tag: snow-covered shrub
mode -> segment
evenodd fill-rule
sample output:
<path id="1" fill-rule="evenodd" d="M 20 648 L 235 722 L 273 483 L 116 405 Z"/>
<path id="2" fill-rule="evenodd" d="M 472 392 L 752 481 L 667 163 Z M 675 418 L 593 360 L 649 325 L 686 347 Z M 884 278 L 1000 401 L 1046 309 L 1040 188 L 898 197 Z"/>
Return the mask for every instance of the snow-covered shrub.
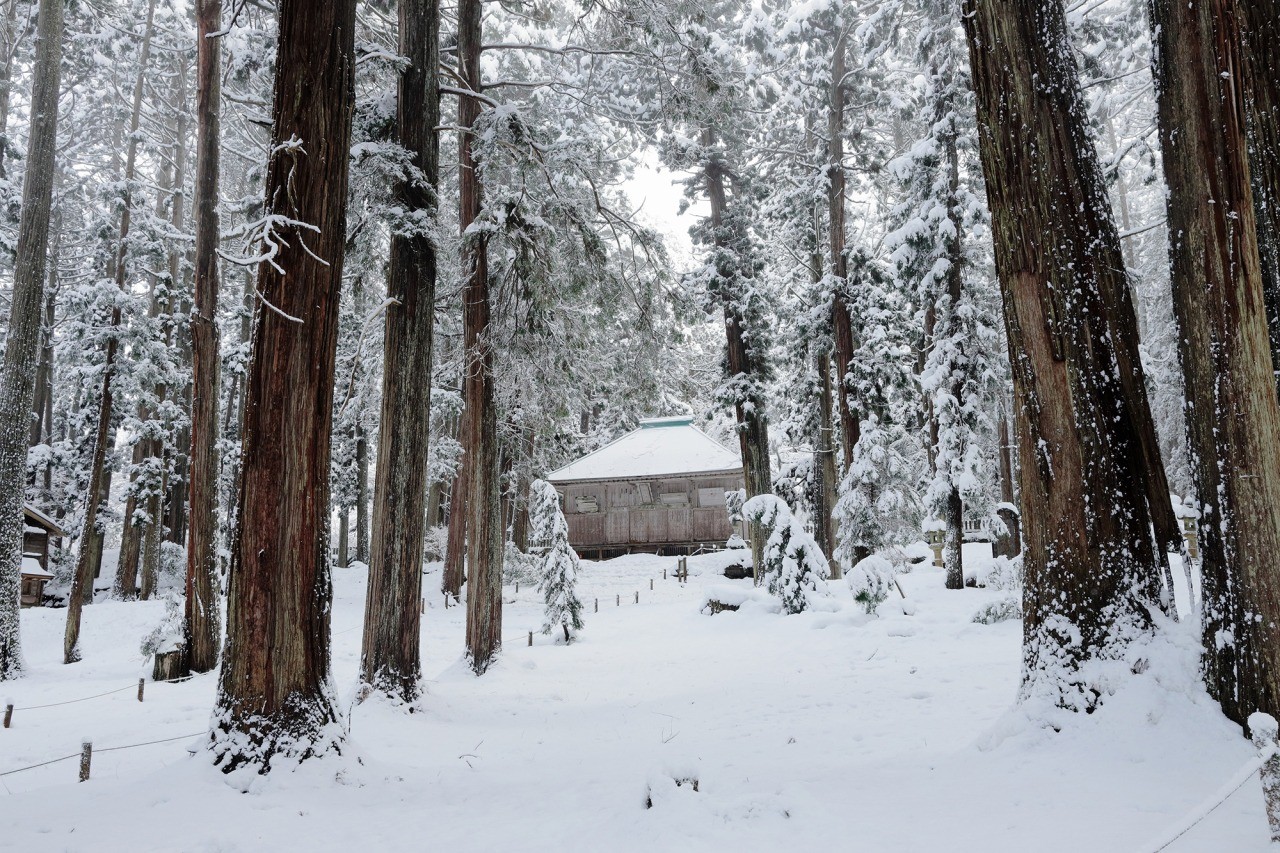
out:
<path id="1" fill-rule="evenodd" d="M 1012 559 L 1002 556 L 998 556 L 982 566 L 977 578 L 978 584 L 988 588 L 1004 590 L 1021 590 L 1023 583 L 1023 563 L 1022 556 L 1020 555 Z"/>
<path id="2" fill-rule="evenodd" d="M 987 603 L 976 612 L 972 619 L 974 623 L 989 625 L 1004 621 L 1023 618 L 1023 612 L 1020 595 L 1011 595 L 996 601 Z"/>
<path id="3" fill-rule="evenodd" d="M 144 658 L 149 658 L 155 654 L 174 650 L 182 644 L 184 639 L 184 607 L 179 597 L 173 590 L 165 594 L 165 613 L 160 623 L 141 640 L 140 651 Z"/>
<path id="4" fill-rule="evenodd" d="M 845 577 L 853 596 L 870 614 L 875 612 L 877 608 L 889 595 L 895 572 L 893 562 L 878 552 L 862 559 L 846 572 Z"/>
<path id="5" fill-rule="evenodd" d="M 545 604 L 543 634 L 550 634 L 557 625 L 563 630 L 566 642 L 570 642 L 573 634 L 584 627 L 581 615 L 582 607 L 575 590 L 580 564 L 578 556 L 569 544 L 567 523 L 560 508 L 558 493 L 552 485 L 542 480 L 536 480 L 531 485 L 530 507 L 531 539 L 544 549 L 538 573 L 538 586 L 544 595 Z"/>
<path id="6" fill-rule="evenodd" d="M 785 613 L 792 614 L 812 609 L 819 600 L 829 598 L 831 594 L 827 586 L 828 563 L 819 546 L 792 514 L 784 501 L 774 495 L 759 495 L 745 502 L 742 511 L 746 519 L 761 526 L 769 535 L 762 554 L 762 583 L 769 592 L 780 599 Z"/>

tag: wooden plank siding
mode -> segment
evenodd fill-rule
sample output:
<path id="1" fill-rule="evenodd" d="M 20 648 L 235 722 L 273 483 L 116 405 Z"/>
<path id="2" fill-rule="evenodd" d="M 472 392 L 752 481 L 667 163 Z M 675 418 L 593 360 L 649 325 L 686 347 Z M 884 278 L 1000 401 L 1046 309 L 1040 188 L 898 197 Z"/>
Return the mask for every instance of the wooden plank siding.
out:
<path id="1" fill-rule="evenodd" d="M 644 478 L 630 480 L 553 483 L 561 494 L 571 545 L 579 549 L 655 549 L 663 546 L 691 548 L 709 545 L 721 545 L 735 532 L 727 519 L 723 492 L 744 487 L 741 473 L 725 473 Z"/>

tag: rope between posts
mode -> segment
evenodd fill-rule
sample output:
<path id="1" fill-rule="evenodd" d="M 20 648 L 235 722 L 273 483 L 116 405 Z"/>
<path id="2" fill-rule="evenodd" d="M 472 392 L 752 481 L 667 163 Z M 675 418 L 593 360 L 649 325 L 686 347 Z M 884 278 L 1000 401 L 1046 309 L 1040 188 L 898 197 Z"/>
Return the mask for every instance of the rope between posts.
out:
<path id="1" fill-rule="evenodd" d="M 192 734 L 128 745 L 105 748 L 94 748 L 95 753 L 107 752 L 165 743 L 192 738 L 207 734 L 207 730 Z"/>
<path id="2" fill-rule="evenodd" d="M 78 752 L 73 754 L 53 759 L 33 765 L 19 768 L 1 773 L 0 776 L 1 777 L 52 764 L 67 760 L 73 758 L 77 758 L 82 754 Z"/>
<path id="3" fill-rule="evenodd" d="M 136 682 L 124 687 L 91 696 L 42 705 L 21 707 L 15 707 L 14 712 L 35 710 L 75 703 L 97 698 L 132 689 L 137 689 Z"/>
<path id="4" fill-rule="evenodd" d="M 1234 777 L 1208 800 L 1199 805 L 1188 814 L 1196 816 L 1193 818 L 1183 817 L 1183 824 L 1171 833 L 1161 837 L 1154 845 L 1143 848 L 1144 853 L 1161 853 L 1211 814 L 1248 782 L 1277 752 L 1276 748 L 1272 747 L 1242 767 L 1238 772 L 1239 776 Z"/>
<path id="5" fill-rule="evenodd" d="M 140 743 L 106 748 L 94 748 L 94 754 L 140 747 L 188 739 L 200 736 L 207 732 L 203 731 L 197 733 Z M 32 765 L 11 770 L 0 773 L 0 777 L 6 776 L 32 769 L 34 769 L 67 760 L 81 757 L 82 753 L 78 752 L 73 754 L 53 759 Z"/>
<path id="6" fill-rule="evenodd" d="M 37 710 L 90 700 L 137 688 L 136 682 L 120 688 L 85 697 L 33 706 L 15 707 L 13 712 Z M 189 675 L 176 678 L 155 681 L 152 683 L 179 683 L 194 679 L 196 675 Z"/>

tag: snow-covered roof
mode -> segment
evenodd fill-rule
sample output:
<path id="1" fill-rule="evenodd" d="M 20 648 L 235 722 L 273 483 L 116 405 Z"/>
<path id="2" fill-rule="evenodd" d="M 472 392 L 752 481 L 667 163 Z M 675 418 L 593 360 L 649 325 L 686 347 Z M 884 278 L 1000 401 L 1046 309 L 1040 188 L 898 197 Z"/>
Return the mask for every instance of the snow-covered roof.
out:
<path id="1" fill-rule="evenodd" d="M 21 571 L 21 575 L 28 577 L 35 577 L 52 578 L 55 576 L 43 568 L 38 558 L 30 556 L 25 556 L 22 558 Z"/>
<path id="2" fill-rule="evenodd" d="M 25 503 L 23 508 L 26 519 L 35 522 L 37 526 L 42 527 L 56 537 L 63 537 L 69 534 L 61 528 L 57 521 L 30 503 Z"/>
<path id="3" fill-rule="evenodd" d="M 741 472 L 742 466 L 741 457 L 692 425 L 692 417 L 670 417 L 642 420 L 639 428 L 607 445 L 549 474 L 545 479 L 555 483 L 594 480 L 606 480 L 731 472 Z"/>

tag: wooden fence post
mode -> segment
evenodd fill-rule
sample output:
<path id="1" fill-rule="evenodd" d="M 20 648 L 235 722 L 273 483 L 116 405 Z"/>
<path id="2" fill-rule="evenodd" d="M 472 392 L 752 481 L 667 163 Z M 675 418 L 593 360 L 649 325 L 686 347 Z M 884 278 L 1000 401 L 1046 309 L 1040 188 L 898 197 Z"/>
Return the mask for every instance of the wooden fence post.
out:
<path id="1" fill-rule="evenodd" d="M 91 741 L 86 740 L 82 742 L 82 750 L 80 758 L 79 781 L 81 782 L 88 781 L 90 777 L 90 770 L 92 750 L 92 746 Z"/>
<path id="2" fill-rule="evenodd" d="M 144 701 L 144 694 L 145 678 L 139 678 L 138 683 L 137 695 L 137 699 L 140 703 Z"/>
<path id="3" fill-rule="evenodd" d="M 3 722 L 3 727 L 7 729 L 11 727 L 11 722 L 14 709 L 14 705 L 11 703 L 6 703 L 5 708 Z"/>
<path id="4" fill-rule="evenodd" d="M 598 613 L 599 607 L 599 602 L 598 598 L 595 598 L 594 603 L 594 612 Z"/>
<path id="5" fill-rule="evenodd" d="M 620 606 L 620 594 L 616 594 L 616 606 Z"/>
<path id="6" fill-rule="evenodd" d="M 529 630 L 528 635 L 528 646 L 532 647 L 533 643 L 533 632 Z"/>
<path id="7" fill-rule="evenodd" d="M 1272 842 L 1280 841 L 1280 754 L 1277 754 L 1277 740 L 1278 724 L 1273 716 L 1260 712 L 1254 712 L 1247 720 L 1254 746 L 1258 749 L 1260 754 L 1270 754 L 1269 758 L 1260 767 L 1260 775 L 1263 791 L 1264 803 L 1270 827 Z"/>
<path id="8" fill-rule="evenodd" d="M 654 581 L 651 577 L 650 582 L 650 591 L 653 591 L 654 587 Z"/>
<path id="9" fill-rule="evenodd" d="M 638 604 L 639 602 L 639 593 L 637 590 L 635 593 L 635 603 Z"/>

